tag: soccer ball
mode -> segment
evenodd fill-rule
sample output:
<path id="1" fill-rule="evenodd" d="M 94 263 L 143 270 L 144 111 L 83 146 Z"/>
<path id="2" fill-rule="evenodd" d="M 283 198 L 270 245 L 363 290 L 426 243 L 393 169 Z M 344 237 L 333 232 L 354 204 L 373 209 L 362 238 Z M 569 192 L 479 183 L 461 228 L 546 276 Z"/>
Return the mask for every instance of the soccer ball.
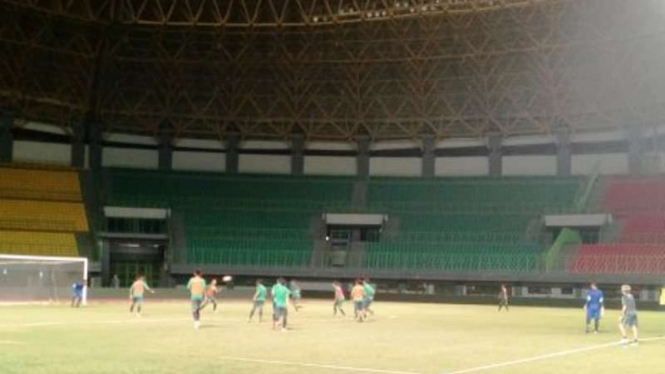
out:
<path id="1" fill-rule="evenodd" d="M 222 278 L 223 282 L 229 282 L 233 280 L 233 277 L 229 275 L 227 275 Z"/>

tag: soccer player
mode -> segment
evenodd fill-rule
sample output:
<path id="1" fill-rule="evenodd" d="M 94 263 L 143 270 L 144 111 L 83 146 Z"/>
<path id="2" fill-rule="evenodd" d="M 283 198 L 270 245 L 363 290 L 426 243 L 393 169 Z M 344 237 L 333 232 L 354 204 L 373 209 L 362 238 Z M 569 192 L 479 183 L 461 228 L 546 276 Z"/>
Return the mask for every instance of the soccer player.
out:
<path id="1" fill-rule="evenodd" d="M 498 295 L 499 303 L 498 309 L 499 313 L 505 306 L 506 311 L 509 311 L 509 299 L 508 292 L 507 288 L 505 284 L 502 284 Z"/>
<path id="2" fill-rule="evenodd" d="M 591 321 L 594 321 L 594 333 L 599 333 L 599 323 L 601 318 L 604 313 L 604 296 L 602 291 L 600 291 L 595 283 L 591 283 L 584 308 L 586 312 L 586 333 L 590 333 L 590 327 Z"/>
<path id="3" fill-rule="evenodd" d="M 255 293 L 253 297 L 253 307 L 249 315 L 248 322 L 251 322 L 254 315 L 258 309 L 259 322 L 262 322 L 263 314 L 263 309 L 267 294 L 267 290 L 263 283 L 262 279 L 258 279 L 256 282 L 256 286 Z"/>
<path id="4" fill-rule="evenodd" d="M 338 311 L 344 316 L 346 316 L 345 312 L 343 309 L 343 305 L 345 301 L 345 297 L 344 292 L 340 283 L 334 281 L 332 285 L 334 290 L 334 309 L 333 307 L 334 316 L 336 316 Z"/>
<path id="5" fill-rule="evenodd" d="M 194 322 L 194 328 L 199 330 L 200 324 L 200 309 L 202 305 L 204 298 L 204 293 L 206 289 L 206 283 L 202 276 L 201 270 L 197 269 L 194 273 L 192 279 L 191 277 L 187 285 L 187 289 L 189 290 L 191 298 L 191 306 L 192 314 Z"/>
<path id="6" fill-rule="evenodd" d="M 626 327 L 631 328 L 633 336 L 633 343 L 638 345 L 638 318 L 635 299 L 631 292 L 631 288 L 628 284 L 621 287 L 622 297 L 622 308 L 619 326 L 622 336 L 621 344 L 628 344 L 629 342 L 626 332 Z"/>
<path id="7" fill-rule="evenodd" d="M 355 280 L 355 285 L 352 289 L 351 293 L 351 297 L 354 303 L 354 316 L 359 322 L 363 322 L 365 317 L 364 306 L 364 299 L 365 293 L 363 283 L 360 279 Z"/>
<path id="8" fill-rule="evenodd" d="M 140 317 L 143 301 L 143 297 L 146 290 L 154 294 L 154 291 L 149 287 L 145 281 L 145 277 L 141 275 L 138 275 L 134 283 L 130 286 L 129 293 L 131 304 L 129 312 L 133 313 L 135 306 L 136 308 L 136 316 Z"/>
<path id="9" fill-rule="evenodd" d="M 301 289 L 300 287 L 295 280 L 291 280 L 289 286 L 291 299 L 296 312 L 298 312 L 300 308 L 303 308 L 300 304 L 301 297 Z"/>
<path id="10" fill-rule="evenodd" d="M 365 313 L 369 312 L 370 314 L 374 315 L 374 313 L 370 308 L 374 300 L 375 291 L 374 289 L 369 282 L 369 279 L 365 279 L 363 282 L 364 295 L 363 304 L 364 302 L 363 309 Z"/>
<path id="11" fill-rule="evenodd" d="M 275 283 L 272 287 L 270 293 L 270 294 L 272 298 L 273 324 L 273 329 L 277 328 L 276 327 L 277 322 L 278 318 L 277 313 L 277 306 L 275 300 L 275 293 L 276 289 L 280 286 L 280 282 L 282 281 L 282 278 L 278 278 Z"/>
<path id="12" fill-rule="evenodd" d="M 277 284 L 273 289 L 273 301 L 275 309 L 275 314 L 273 326 L 273 329 L 275 329 L 279 326 L 281 326 L 281 331 L 286 331 L 287 327 L 288 319 L 288 302 L 290 295 L 290 291 L 285 285 L 286 281 L 282 278 L 280 278 Z"/>
<path id="13" fill-rule="evenodd" d="M 202 310 L 209 304 L 213 304 L 213 312 L 216 312 L 217 302 L 215 298 L 215 294 L 219 292 L 217 285 L 217 279 L 212 279 L 209 284 L 206 288 L 204 301 L 199 309 Z"/>
<path id="14" fill-rule="evenodd" d="M 71 307 L 76 307 L 76 308 L 80 307 L 81 301 L 82 303 L 84 289 L 85 285 L 85 280 L 81 280 L 76 282 L 72 285 L 72 292 Z"/>

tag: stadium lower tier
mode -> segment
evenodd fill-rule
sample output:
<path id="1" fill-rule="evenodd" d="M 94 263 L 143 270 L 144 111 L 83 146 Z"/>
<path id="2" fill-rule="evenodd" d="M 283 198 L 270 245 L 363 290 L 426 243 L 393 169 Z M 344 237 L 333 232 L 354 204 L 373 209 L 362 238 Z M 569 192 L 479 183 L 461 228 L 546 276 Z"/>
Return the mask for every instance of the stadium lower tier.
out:
<path id="1" fill-rule="evenodd" d="M 295 266 L 301 267 L 310 265 L 313 246 L 311 240 L 304 239 L 298 240 L 275 240 L 255 238 L 230 239 L 226 238 L 197 236 L 188 240 L 188 246 L 187 263 L 196 265 L 205 264 L 218 264 L 238 266 Z"/>
<path id="2" fill-rule="evenodd" d="M 36 232 L 12 231 L 4 231 L 0 230 L 0 254 L 13 254 L 43 256 L 65 256 L 69 257 L 78 256 L 77 242 L 74 234 L 64 233 Z"/>
<path id="3" fill-rule="evenodd" d="M 584 245 L 579 248 L 576 255 L 571 259 L 567 267 L 568 272 L 579 274 L 660 274 L 665 273 L 665 246 L 661 245 L 610 244 L 601 244 L 599 245 Z"/>
<path id="4" fill-rule="evenodd" d="M 367 251 L 363 265 L 368 268 L 409 269 L 422 269 L 467 272 L 493 271 L 512 272 L 528 272 L 537 271 L 541 263 L 542 255 L 541 249 L 537 245 L 527 244 L 451 243 L 432 244 L 428 243 L 405 243 L 378 243 L 369 245 Z"/>

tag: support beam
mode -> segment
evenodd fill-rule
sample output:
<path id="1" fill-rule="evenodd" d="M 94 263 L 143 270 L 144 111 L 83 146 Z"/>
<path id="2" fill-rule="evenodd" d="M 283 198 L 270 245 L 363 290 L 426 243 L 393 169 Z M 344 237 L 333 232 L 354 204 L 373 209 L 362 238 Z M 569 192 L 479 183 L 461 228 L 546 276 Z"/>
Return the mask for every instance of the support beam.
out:
<path id="1" fill-rule="evenodd" d="M 644 144 L 643 129 L 637 126 L 633 126 L 628 129 L 627 133 L 628 149 L 627 153 L 628 169 L 629 174 L 634 175 L 638 175 L 643 173 Z"/>
<path id="2" fill-rule="evenodd" d="M 102 139 L 103 131 L 100 122 L 95 120 L 87 120 L 87 127 L 89 138 L 90 145 L 89 146 L 89 167 L 93 170 L 93 174 L 99 174 L 101 171 L 103 163 L 103 152 Z"/>
<path id="3" fill-rule="evenodd" d="M 102 285 L 106 287 L 110 286 L 111 280 L 113 275 L 111 273 L 111 262 L 110 245 L 109 240 L 105 239 L 101 240 L 97 243 L 100 256 L 101 274 L 102 281 Z"/>
<path id="4" fill-rule="evenodd" d="M 71 149 L 70 165 L 75 168 L 82 169 L 85 167 L 85 122 L 80 122 L 72 125 Z"/>
<path id="5" fill-rule="evenodd" d="M 502 134 L 498 133 L 490 133 L 488 136 L 489 140 L 488 141 L 489 155 L 488 159 L 489 165 L 489 174 L 492 176 L 502 176 Z"/>
<path id="6" fill-rule="evenodd" d="M 435 157 L 436 137 L 432 134 L 425 134 L 421 136 L 422 148 L 422 170 L 421 174 L 423 178 L 431 178 L 435 176 L 435 163 L 436 159 Z"/>
<path id="7" fill-rule="evenodd" d="M 13 145 L 14 141 L 13 136 L 14 116 L 13 113 L 9 112 L 10 113 L 0 113 L 0 162 L 4 163 L 8 163 L 12 162 L 13 156 Z"/>
<path id="8" fill-rule="evenodd" d="M 304 134 L 298 133 L 294 133 L 291 137 L 291 174 L 300 176 L 304 174 L 304 155 L 305 141 Z"/>
<path id="9" fill-rule="evenodd" d="M 570 129 L 566 127 L 562 127 L 555 129 L 555 139 L 557 150 L 557 176 L 570 176 L 572 173 L 572 139 Z"/>
<path id="10" fill-rule="evenodd" d="M 370 139 L 369 135 L 362 135 L 358 135 L 357 140 L 358 153 L 357 156 L 357 178 L 363 180 L 369 179 L 370 169 Z"/>
<path id="11" fill-rule="evenodd" d="M 229 132 L 226 137 L 226 172 L 229 173 L 234 174 L 238 173 L 239 167 L 239 152 L 240 134 L 236 132 Z"/>
<path id="12" fill-rule="evenodd" d="M 158 163 L 158 168 L 161 170 L 172 170 L 173 164 L 173 147 L 174 133 L 172 125 L 167 119 L 160 124 L 159 133 Z"/>

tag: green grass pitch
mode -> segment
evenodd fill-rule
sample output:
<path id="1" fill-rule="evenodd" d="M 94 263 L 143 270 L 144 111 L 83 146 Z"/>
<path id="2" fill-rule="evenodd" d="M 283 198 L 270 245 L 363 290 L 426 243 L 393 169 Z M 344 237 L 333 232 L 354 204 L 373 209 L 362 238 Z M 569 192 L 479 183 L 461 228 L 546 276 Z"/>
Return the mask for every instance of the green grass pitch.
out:
<path id="1" fill-rule="evenodd" d="M 191 323 L 187 301 L 157 302 L 147 298 L 142 319 L 128 314 L 126 303 L 100 303 L 76 310 L 63 306 L 0 306 L 0 374 L 168 374 L 172 373 L 287 374 L 299 373 L 318 374 L 348 373 L 401 374 L 485 373 L 492 374 L 564 374 L 589 373 L 616 374 L 660 374 L 665 372 L 665 340 L 660 339 L 665 329 L 665 313 L 641 312 L 640 317 L 642 343 L 638 346 L 623 347 L 616 345 L 620 337 L 617 331 L 618 311 L 608 310 L 602 324 L 602 334 L 584 334 L 584 312 L 580 309 L 514 307 L 509 313 L 499 313 L 491 306 L 418 304 L 376 302 L 374 308 L 377 315 L 361 325 L 350 318 L 332 317 L 332 302 L 308 300 L 300 313 L 290 312 L 292 329 L 284 333 L 271 331 L 270 306 L 266 306 L 266 322 L 247 324 L 246 317 L 251 306 L 249 302 L 223 301 L 216 313 L 204 310 L 201 330 L 195 331 Z M 347 314 L 351 311 L 351 303 L 346 303 Z"/>

